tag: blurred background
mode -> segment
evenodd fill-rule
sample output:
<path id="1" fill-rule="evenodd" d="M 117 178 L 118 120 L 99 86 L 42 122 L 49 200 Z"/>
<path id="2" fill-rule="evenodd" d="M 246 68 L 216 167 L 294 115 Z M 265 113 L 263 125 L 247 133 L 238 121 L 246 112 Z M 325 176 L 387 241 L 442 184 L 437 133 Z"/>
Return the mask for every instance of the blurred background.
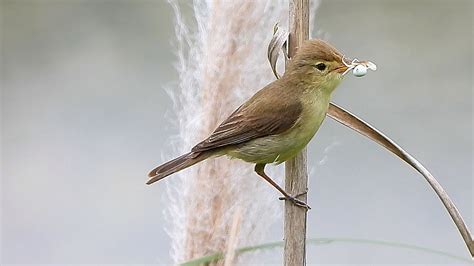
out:
<path id="1" fill-rule="evenodd" d="M 3 0 L 0 5 L 1 31 L 1 264 L 106 264 L 171 264 L 169 239 L 164 228 L 163 210 L 166 206 L 165 185 L 145 186 L 146 174 L 172 148 L 167 140 L 178 132 L 172 121 L 173 115 L 172 103 L 164 88 L 176 85 L 177 75 L 173 65 L 176 60 L 172 43 L 174 36 L 174 14 L 165 0 L 110 1 L 74 0 Z M 457 205 L 469 225 L 473 230 L 473 46 L 472 1 L 453 0 L 351 1 L 322 1 L 316 16 L 315 35 L 323 37 L 347 55 L 374 61 L 379 69 L 361 80 L 349 75 L 335 93 L 333 101 L 346 108 L 377 127 L 404 147 L 432 171 Z M 311 169 L 309 203 L 312 207 L 308 217 L 308 237 L 347 237 L 402 242 L 444 251 L 468 259 L 468 253 L 458 232 L 441 203 L 422 177 L 404 163 L 373 143 L 327 118 L 316 138 L 309 145 L 309 162 Z M 335 243 L 308 247 L 308 262 L 318 264 L 467 264 L 455 259 L 413 250 L 390 248 L 358 243 Z M 259 253 L 261 263 L 280 265 L 282 250 Z M 282 240 L 283 219 L 271 226 L 267 241 Z M 189 3 L 182 1 L 185 14 L 192 15 Z M 266 47 L 261 48 L 265 57 Z"/>

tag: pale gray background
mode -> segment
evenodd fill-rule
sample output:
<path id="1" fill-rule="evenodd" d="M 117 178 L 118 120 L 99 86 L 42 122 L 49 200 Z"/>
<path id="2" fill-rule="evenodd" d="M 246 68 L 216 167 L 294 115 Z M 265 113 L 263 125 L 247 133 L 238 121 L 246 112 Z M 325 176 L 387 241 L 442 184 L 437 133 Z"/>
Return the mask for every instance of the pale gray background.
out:
<path id="1" fill-rule="evenodd" d="M 1 1 L 1 42 L 2 134 L 1 189 L 2 231 L 1 240 L 2 264 L 21 263 L 158 263 L 169 264 L 169 239 L 163 228 L 164 183 L 149 187 L 144 186 L 145 174 L 163 154 L 172 150 L 166 140 L 178 130 L 168 121 L 173 117 L 172 105 L 163 87 L 176 84 L 177 75 L 173 67 L 173 15 L 166 1 L 73 1 L 59 0 L 41 1 Z M 375 125 L 408 149 L 437 176 L 459 208 L 469 225 L 473 228 L 473 195 L 472 78 L 472 1 L 367 1 L 323 1 L 317 14 L 317 27 L 330 42 L 349 55 L 371 59 L 378 64 L 379 70 L 362 79 L 348 77 L 335 93 L 334 100 Z M 309 148 L 309 162 L 314 168 L 310 183 L 309 237 L 354 237 L 404 242 L 441 250 L 469 258 L 461 238 L 441 204 L 424 180 L 404 163 L 369 141 L 328 119 Z M 420 252 L 359 244 L 332 244 L 309 248 L 308 261 L 312 263 L 367 264 L 442 263 L 452 265 L 456 260 Z M 259 254 L 262 262 L 279 263 L 281 250 Z M 272 226 L 268 241 L 281 240 L 282 221 Z M 333 147 L 324 155 L 323 150 L 329 146 Z"/>

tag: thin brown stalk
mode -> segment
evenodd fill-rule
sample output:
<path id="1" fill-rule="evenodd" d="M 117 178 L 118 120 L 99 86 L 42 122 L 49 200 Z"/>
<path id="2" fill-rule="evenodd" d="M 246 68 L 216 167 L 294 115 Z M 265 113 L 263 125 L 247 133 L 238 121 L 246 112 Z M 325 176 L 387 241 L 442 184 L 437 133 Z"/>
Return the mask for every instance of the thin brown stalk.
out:
<path id="1" fill-rule="evenodd" d="M 307 209 L 299 207 L 288 201 L 285 204 L 284 227 L 284 265 L 288 266 L 301 265 L 306 265 L 306 237 Z M 288 53 L 290 58 L 295 54 L 298 48 L 303 42 L 309 38 L 309 0 L 290 0 L 289 15 L 289 26 Z M 285 190 L 292 195 L 297 195 L 309 190 L 308 189 L 307 153 L 306 148 L 293 158 L 285 163 Z M 307 194 L 303 194 L 300 199 L 307 202 Z"/>

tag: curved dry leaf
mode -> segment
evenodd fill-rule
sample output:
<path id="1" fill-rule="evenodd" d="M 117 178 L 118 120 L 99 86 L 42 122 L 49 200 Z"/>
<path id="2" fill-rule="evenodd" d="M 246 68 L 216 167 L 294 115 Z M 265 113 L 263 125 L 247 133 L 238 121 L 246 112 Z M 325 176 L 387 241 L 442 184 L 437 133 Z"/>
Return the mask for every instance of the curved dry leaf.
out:
<path id="1" fill-rule="evenodd" d="M 393 141 L 375 128 L 370 125 L 349 112 L 336 105 L 332 102 L 329 107 L 327 115 L 342 124 L 374 141 L 387 149 L 396 155 L 415 169 L 424 177 L 436 193 L 444 205 L 459 231 L 471 255 L 471 258 L 474 258 L 474 243 L 473 238 L 462 217 L 458 210 L 446 192 L 430 172 L 419 162 L 412 156 Z"/>
<path id="2" fill-rule="evenodd" d="M 273 36 L 269 44 L 267 54 L 272 70 L 276 78 L 278 79 L 281 77 L 278 73 L 276 69 L 278 59 L 280 55 L 280 51 L 283 51 L 285 58 L 285 63 L 288 59 L 287 50 L 287 43 L 289 32 L 279 26 L 278 22 L 274 27 L 274 31 Z"/>

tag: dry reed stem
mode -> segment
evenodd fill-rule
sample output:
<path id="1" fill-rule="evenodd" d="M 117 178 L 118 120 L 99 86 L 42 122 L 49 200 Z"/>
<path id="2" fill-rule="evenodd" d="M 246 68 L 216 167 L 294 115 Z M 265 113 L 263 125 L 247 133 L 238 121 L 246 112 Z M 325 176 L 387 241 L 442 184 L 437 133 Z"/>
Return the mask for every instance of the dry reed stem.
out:
<path id="1" fill-rule="evenodd" d="M 227 245 L 228 245 L 226 251 L 224 261 L 224 266 L 230 266 L 234 264 L 235 260 L 236 250 L 237 248 L 238 236 L 241 223 L 242 209 L 238 206 L 234 215 L 231 227 L 231 229 L 229 233 L 229 237 Z"/>
<path id="2" fill-rule="evenodd" d="M 284 266 L 306 265 L 306 242 L 307 220 L 307 209 L 301 208 L 286 200 L 285 204 L 284 225 Z M 305 40 L 309 39 L 309 34 L 310 0 L 289 0 L 289 27 L 288 50 L 288 55 L 291 59 Z M 305 148 L 293 158 L 285 162 L 285 190 L 292 195 L 297 195 L 308 190 L 307 150 Z M 307 193 L 298 198 L 307 203 Z"/>

